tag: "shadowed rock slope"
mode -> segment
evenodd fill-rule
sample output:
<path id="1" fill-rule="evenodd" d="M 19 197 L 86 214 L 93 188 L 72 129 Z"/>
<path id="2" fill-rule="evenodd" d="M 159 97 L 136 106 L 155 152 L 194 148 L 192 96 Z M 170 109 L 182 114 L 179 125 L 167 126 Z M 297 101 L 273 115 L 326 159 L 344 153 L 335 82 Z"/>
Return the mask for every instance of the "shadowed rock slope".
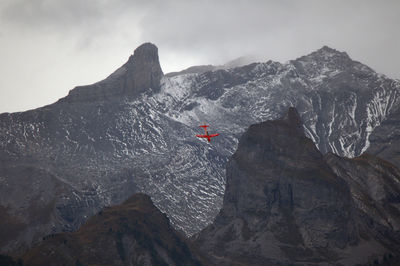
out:
<path id="1" fill-rule="evenodd" d="M 370 145 L 366 152 L 380 157 L 396 165 L 396 166 L 400 166 L 400 108 L 398 108 L 390 114 L 385 121 L 384 121 L 372 132 L 370 138 L 369 136 Z"/>
<path id="2" fill-rule="evenodd" d="M 158 59 L 158 48 L 150 43 L 145 43 L 137 48 L 127 62 L 103 81 L 87 86 L 79 86 L 70 91 L 68 96 L 51 105 L 22 113 L 0 114 L 0 215 L 5 218 L 0 221 L 1 227 L 8 230 L 0 230 L 0 253 L 15 254 L 27 248 L 35 241 L 51 233 L 76 230 L 89 217 L 106 205 L 118 204 L 125 200 L 134 192 L 139 191 L 131 177 L 135 175 L 134 170 L 126 169 L 128 164 L 114 168 L 116 162 L 120 161 L 121 156 L 113 154 L 115 150 L 121 151 L 121 147 L 110 143 L 110 138 L 105 141 L 105 136 L 116 135 L 122 136 L 116 125 L 106 126 L 111 121 L 115 122 L 122 117 L 121 112 L 127 112 L 128 106 L 123 107 L 126 99 L 136 99 L 139 94 L 150 94 L 158 92 L 160 88 L 160 80 L 163 75 Z M 101 188 L 99 183 L 108 179 L 107 186 Z M 94 133 L 93 137 L 89 137 L 88 132 Z M 133 164 L 131 159 L 129 166 Z"/>
<path id="3" fill-rule="evenodd" d="M 39 244 L 27 252 L 22 258 L 25 265 L 200 265 L 200 261 L 192 253 L 184 238 L 172 228 L 166 215 L 161 213 L 153 204 L 149 196 L 140 193 L 134 195 L 121 205 L 107 208 L 88 220 L 78 231 L 71 233 L 62 233 L 48 236 Z"/>
<path id="4" fill-rule="evenodd" d="M 177 74 L 171 77 L 163 76 L 156 46 L 148 42 L 137 48 L 127 62 L 105 79 L 97 83 L 72 89 L 68 96 L 53 104 L 25 112 L 0 114 L 0 215 L 5 218 L 0 221 L 0 227 L 10 230 L 0 230 L 0 253 L 12 255 L 29 247 L 32 243 L 46 235 L 66 231 L 75 231 L 90 217 L 106 206 L 120 204 L 135 192 L 142 192 L 151 196 L 156 206 L 169 217 L 173 226 L 189 235 L 199 232 L 213 220 L 221 207 L 224 193 L 226 163 L 237 147 L 238 139 L 250 125 L 280 117 L 291 106 L 296 106 L 304 123 L 305 134 L 312 139 L 323 155 L 328 152 L 351 157 L 358 156 L 369 146 L 368 137 L 400 104 L 400 82 L 378 74 L 368 67 L 350 58 L 346 53 L 325 46 L 310 54 L 283 64 L 271 61 L 230 68 L 242 62 L 234 62 L 218 70 L 195 69 L 194 73 Z M 197 126 L 203 123 L 211 124 L 211 130 L 222 134 L 210 144 L 194 137 L 202 130 Z"/>
<path id="5" fill-rule="evenodd" d="M 160 80 L 163 75 L 163 73 L 159 63 L 158 49 L 154 44 L 146 43 L 137 48 L 126 63 L 105 79 L 92 85 L 83 86 L 79 86 L 70 91 L 68 96 L 60 100 L 62 102 L 77 102 L 109 100 L 116 97 L 125 96 L 131 97 L 136 96 L 143 92 L 152 93 L 159 92 L 160 88 Z"/>
<path id="6" fill-rule="evenodd" d="M 286 116 L 280 120 L 268 121 L 250 126 L 240 139 L 238 148 L 227 164 L 227 181 L 223 207 L 213 223 L 196 236 L 196 243 L 204 251 L 210 254 L 217 264 L 235 265 L 320 264 L 337 264 L 350 265 L 382 260 L 389 257 L 393 259 L 397 255 L 400 242 L 398 224 L 400 217 L 398 213 L 399 206 L 396 202 L 399 196 L 399 170 L 393 166 L 373 157 L 364 157 L 346 161 L 349 165 L 344 165 L 339 157 L 325 159 L 309 138 L 305 137 L 300 117 L 294 108 L 290 108 Z M 336 158 L 345 170 L 348 176 L 342 171 L 338 177 L 339 167 L 333 163 Z M 374 185 L 375 180 L 367 181 L 378 177 L 380 186 Z M 382 171 L 389 173 L 382 177 Z M 387 201 L 393 205 L 386 206 Z M 332 169 L 327 163 L 333 164 Z"/>

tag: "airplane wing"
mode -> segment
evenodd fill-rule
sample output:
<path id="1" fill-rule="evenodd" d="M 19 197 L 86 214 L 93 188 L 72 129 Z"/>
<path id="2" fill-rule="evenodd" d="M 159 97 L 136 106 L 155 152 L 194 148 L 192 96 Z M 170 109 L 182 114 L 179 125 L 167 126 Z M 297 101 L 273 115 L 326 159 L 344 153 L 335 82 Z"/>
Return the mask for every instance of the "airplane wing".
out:
<path id="1" fill-rule="evenodd" d="M 212 141 L 211 140 L 211 139 L 210 135 L 196 135 L 196 137 L 203 138 L 207 138 L 208 142 Z"/>
<path id="2" fill-rule="evenodd" d="M 205 135 L 196 135 L 196 137 L 203 138 L 207 138 L 208 142 L 211 142 L 211 138 L 219 135 L 218 132 L 217 134 Z"/>

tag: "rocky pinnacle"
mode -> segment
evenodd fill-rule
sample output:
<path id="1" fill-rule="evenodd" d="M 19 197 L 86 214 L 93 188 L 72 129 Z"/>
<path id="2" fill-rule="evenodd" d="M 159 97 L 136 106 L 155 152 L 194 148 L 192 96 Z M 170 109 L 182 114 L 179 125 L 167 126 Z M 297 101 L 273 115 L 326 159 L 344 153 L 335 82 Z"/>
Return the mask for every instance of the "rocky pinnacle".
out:
<path id="1" fill-rule="evenodd" d="M 398 241 L 394 236 L 396 218 L 395 207 L 390 206 L 390 210 L 378 206 L 388 206 L 391 195 L 398 195 L 397 188 L 389 188 L 387 184 L 394 184 L 398 177 L 395 167 L 382 162 L 377 166 L 372 158 L 368 160 L 371 164 L 368 169 L 364 159 L 344 160 L 334 164 L 334 170 L 329 166 L 312 141 L 304 135 L 300 117 L 295 108 L 290 108 L 288 112 L 282 119 L 253 124 L 241 137 L 236 151 L 229 161 L 226 168 L 226 185 L 223 206 L 215 221 L 195 237 L 198 246 L 220 265 L 282 265 L 302 263 L 309 264 L 317 263 L 347 265 L 364 264 L 370 261 L 395 252 Z M 374 203 L 380 208 L 368 207 L 371 212 L 381 211 L 383 218 L 372 219 L 363 205 Z M 382 200 L 368 194 L 376 188 L 380 189 Z M 371 173 L 369 185 L 356 185 L 354 179 L 363 184 L 367 175 L 364 173 Z M 380 168 L 381 172 L 387 173 L 380 183 L 374 182 L 379 176 L 376 169 Z M 359 254 L 369 254 L 368 258 Z"/>
<path id="2" fill-rule="evenodd" d="M 127 62 L 108 77 L 102 81 L 89 85 L 76 87 L 70 91 L 68 96 L 60 100 L 61 101 L 75 102 L 90 101 L 103 101 L 118 97 L 135 97 L 142 93 L 148 93 L 152 94 L 159 91 L 160 87 L 160 81 L 163 75 L 163 73 L 159 63 L 158 49 L 154 44 L 148 43 L 144 43 L 136 49 Z"/>

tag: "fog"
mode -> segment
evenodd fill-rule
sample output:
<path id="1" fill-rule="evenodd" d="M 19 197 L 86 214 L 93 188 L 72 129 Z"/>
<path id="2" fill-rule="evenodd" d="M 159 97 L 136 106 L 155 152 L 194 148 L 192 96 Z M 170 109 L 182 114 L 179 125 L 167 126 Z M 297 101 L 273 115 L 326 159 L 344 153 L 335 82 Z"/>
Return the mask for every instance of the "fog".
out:
<path id="1" fill-rule="evenodd" d="M 283 62 L 309 53 L 326 45 L 341 51 L 346 51 L 351 57 L 392 78 L 400 78 L 400 37 L 398 26 L 400 22 L 400 1 L 315 1 L 309 0 L 287 1 L 139 1 L 119 0 L 115 1 L 41 0 L 1 0 L 0 5 L 0 113 L 26 110 L 49 104 L 64 96 L 75 86 L 94 83 L 104 78 L 125 62 L 136 47 L 145 42 L 152 42 L 158 46 L 161 65 L 165 73 L 181 70 L 190 66 L 202 64 L 220 64 L 244 55 L 256 55 L 259 61 L 273 60 Z"/>

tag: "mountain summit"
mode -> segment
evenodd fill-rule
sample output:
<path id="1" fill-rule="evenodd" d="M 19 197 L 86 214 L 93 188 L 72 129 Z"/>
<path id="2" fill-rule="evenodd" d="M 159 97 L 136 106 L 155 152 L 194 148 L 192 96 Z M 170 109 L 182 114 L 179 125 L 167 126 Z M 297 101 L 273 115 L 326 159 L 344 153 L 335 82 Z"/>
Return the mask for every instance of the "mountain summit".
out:
<path id="1" fill-rule="evenodd" d="M 121 67 L 104 80 L 91 85 L 83 86 L 79 86 L 70 91 L 68 96 L 63 100 L 70 101 L 101 101 L 116 97 L 135 97 L 139 94 L 145 92 L 151 93 L 159 92 L 160 88 L 160 81 L 163 76 L 163 73 L 159 62 L 158 49 L 153 43 L 144 43 L 135 50 L 133 55 L 130 56 L 128 61 Z"/>
<path id="2" fill-rule="evenodd" d="M 335 52 L 316 51 L 322 56 L 309 55 L 284 64 L 271 61 L 227 69 L 194 73 L 177 74 L 171 77 L 164 76 L 158 61 L 157 48 L 148 43 L 139 47 L 125 64 L 104 80 L 92 85 L 77 87 L 57 103 L 22 113 L 0 114 L 0 214 L 5 217 L 0 225 L 11 230 L 0 232 L 0 252 L 5 253 L 25 245 L 29 245 L 46 234 L 77 229 L 82 223 L 105 206 L 121 203 L 136 192 L 143 192 L 151 196 L 155 205 L 170 218 L 172 225 L 190 235 L 198 232 L 211 222 L 221 207 L 224 193 L 226 163 L 238 146 L 238 139 L 250 125 L 281 117 L 291 105 L 296 107 L 299 115 L 291 114 L 292 121 L 302 120 L 304 124 L 297 127 L 296 134 L 302 131 L 315 143 L 322 155 L 329 152 L 348 157 L 359 156 L 369 145 L 369 134 L 399 106 L 400 83 L 378 74 L 366 66 Z M 210 145 L 195 139 L 200 123 L 209 123 L 223 136 Z M 309 155 L 321 156 L 315 149 Z M 331 57 L 323 57 L 325 53 L 335 55 Z"/>
<path id="3" fill-rule="evenodd" d="M 400 196 L 399 171 L 380 159 L 378 165 L 371 156 L 368 160 L 361 158 L 351 160 L 341 158 L 329 159 L 330 166 L 311 140 L 300 130 L 301 120 L 295 109 L 291 107 L 286 116 L 279 120 L 267 121 L 250 126 L 240 139 L 238 148 L 227 164 L 226 171 L 226 185 L 223 206 L 215 221 L 197 236 L 197 245 L 214 259 L 216 265 L 290 265 L 305 264 L 354 265 L 371 263 L 375 259 L 381 261 L 387 256 L 399 255 L 400 238 L 397 234 L 400 217 L 397 208 L 399 202 L 393 199 Z M 376 195 L 377 189 L 380 194 Z"/>

